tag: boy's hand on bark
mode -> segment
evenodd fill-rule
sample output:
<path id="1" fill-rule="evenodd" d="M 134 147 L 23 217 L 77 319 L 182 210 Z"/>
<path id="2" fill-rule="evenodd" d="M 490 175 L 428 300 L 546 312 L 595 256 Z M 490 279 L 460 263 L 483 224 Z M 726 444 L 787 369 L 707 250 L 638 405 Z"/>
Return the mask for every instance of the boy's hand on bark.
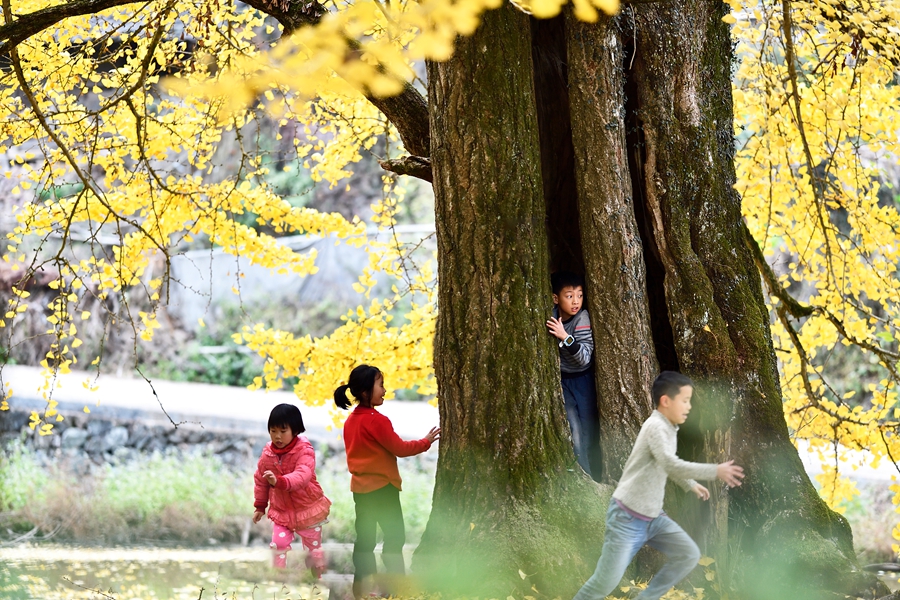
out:
<path id="1" fill-rule="evenodd" d="M 567 338 L 569 334 L 565 330 L 561 320 L 553 317 L 551 317 L 546 323 L 547 326 L 550 333 L 560 340 L 563 340 Z"/>
<path id="2" fill-rule="evenodd" d="M 268 470 L 263 473 L 263 477 L 271 486 L 275 486 L 277 481 L 275 474 L 272 471 Z"/>
<path id="3" fill-rule="evenodd" d="M 708 500 L 710 496 L 709 490 L 701 484 L 697 484 L 693 487 L 692 492 L 697 495 L 699 499 L 704 500 Z"/>
<path id="4" fill-rule="evenodd" d="M 264 515 L 264 513 L 258 510 L 256 510 L 253 515 L 252 519 L 253 523 L 258 523 L 260 520 Z"/>
<path id="5" fill-rule="evenodd" d="M 717 465 L 717 478 L 725 482 L 728 487 L 736 487 L 740 486 L 744 477 L 744 472 L 742 467 L 735 465 L 733 460 Z"/>

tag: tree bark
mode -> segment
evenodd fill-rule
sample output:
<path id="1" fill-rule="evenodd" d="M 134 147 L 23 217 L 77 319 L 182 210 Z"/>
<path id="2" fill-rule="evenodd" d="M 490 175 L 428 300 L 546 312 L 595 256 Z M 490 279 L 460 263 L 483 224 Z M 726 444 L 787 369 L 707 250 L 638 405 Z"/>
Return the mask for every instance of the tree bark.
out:
<path id="1" fill-rule="evenodd" d="M 542 326 L 549 310 L 547 265 L 584 264 L 594 333 L 605 476 L 616 479 L 649 408 L 648 388 L 657 368 L 676 368 L 696 379 L 695 410 L 679 436 L 679 454 L 692 461 L 720 462 L 733 457 L 748 470 L 745 486 L 730 491 L 709 481 L 713 499 L 707 504 L 677 490 L 669 490 L 667 509 L 692 532 L 707 554 L 716 557 L 719 591 L 737 590 L 746 598 L 827 598 L 875 587 L 872 579 L 850 573 L 855 565 L 850 528 L 817 496 L 790 441 L 782 412 L 778 376 L 758 274 L 742 236 L 740 200 L 734 190 L 730 36 L 719 0 L 690 0 L 684 4 L 631 6 L 624 15 L 589 26 L 572 20 L 532 25 L 511 6 L 488 13 L 475 37 L 460 39 L 452 61 L 428 68 L 440 283 L 435 362 L 444 431 L 431 518 L 417 555 L 417 565 L 443 566 L 442 589 L 481 595 L 506 593 L 515 586 L 565 598 L 581 584 L 600 551 L 599 532 L 610 487 L 592 488 L 574 464 L 559 392 L 558 355 Z M 562 221 L 578 232 L 578 244 L 564 243 Z M 574 199 L 577 217 L 560 220 Z"/>
<path id="2" fill-rule="evenodd" d="M 733 123 L 730 72 L 733 57 L 728 26 L 721 21 L 728 8 L 716 0 L 693 0 L 677 5 L 641 5 L 634 12 L 636 110 L 642 136 L 641 200 L 652 227 L 652 243 L 664 272 L 664 292 L 678 366 L 697 381 L 691 418 L 680 436 L 679 452 L 685 459 L 720 462 L 731 438 L 730 456 L 746 469 L 745 485 L 723 493 L 705 517 L 696 510 L 700 505 L 681 494 L 669 494 L 673 513 L 690 523 L 705 523 L 710 551 L 720 558 L 720 578 L 740 589 L 746 598 L 827 598 L 860 591 L 872 581 L 850 574 L 855 564 L 850 528 L 842 517 L 828 509 L 814 489 L 790 440 L 783 414 L 779 379 L 758 272 L 743 238 L 740 199 L 735 190 Z M 726 562 L 728 545 L 741 549 L 732 564 Z"/>
<path id="3" fill-rule="evenodd" d="M 579 215 L 589 308 L 595 346 L 594 356 L 604 481 L 618 481 L 641 425 L 652 410 L 649 389 L 657 368 L 650 325 L 642 245 L 635 217 L 625 139 L 623 69 L 624 55 L 616 21 L 608 17 L 593 25 L 580 22 L 569 14 L 567 21 L 567 51 L 569 70 L 569 92 L 573 134 Z"/>
<path id="4" fill-rule="evenodd" d="M 546 332 L 545 322 L 550 312 L 548 252 L 528 17 L 509 4 L 487 13 L 475 36 L 459 39 L 454 56 L 448 62 L 428 65 L 437 238 L 439 257 L 439 311 L 435 344 L 435 369 L 439 388 L 442 437 L 432 514 L 412 566 L 431 584 L 455 593 L 503 597 L 516 587 L 523 594 L 573 594 L 593 566 L 599 544 L 605 506 L 595 484 L 576 465 L 562 405 L 556 346 Z"/>

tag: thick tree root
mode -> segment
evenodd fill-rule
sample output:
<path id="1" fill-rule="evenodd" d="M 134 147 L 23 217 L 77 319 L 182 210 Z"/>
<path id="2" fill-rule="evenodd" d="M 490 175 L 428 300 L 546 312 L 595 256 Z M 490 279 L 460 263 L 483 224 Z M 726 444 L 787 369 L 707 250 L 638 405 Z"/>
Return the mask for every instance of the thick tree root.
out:
<path id="1" fill-rule="evenodd" d="M 613 488 L 593 483 L 581 471 L 571 474 L 565 485 L 541 492 L 542 497 L 496 503 L 496 509 L 481 513 L 435 508 L 421 543 L 414 556 L 413 571 L 425 589 L 451 596 L 508 597 L 536 596 L 554 598 L 571 598 L 593 570 L 602 546 L 606 511 Z"/>
<path id="2" fill-rule="evenodd" d="M 840 517 L 834 524 L 834 535 L 828 537 L 808 527 L 797 527 L 798 522 L 803 522 L 795 516 L 775 518 L 762 527 L 751 548 L 744 548 L 742 563 L 736 565 L 736 586 L 748 600 L 819 600 L 853 598 L 878 598 L 890 591 L 874 574 L 857 569 L 852 549 L 845 546 L 846 540 L 851 538 L 840 531 L 847 523 Z"/>

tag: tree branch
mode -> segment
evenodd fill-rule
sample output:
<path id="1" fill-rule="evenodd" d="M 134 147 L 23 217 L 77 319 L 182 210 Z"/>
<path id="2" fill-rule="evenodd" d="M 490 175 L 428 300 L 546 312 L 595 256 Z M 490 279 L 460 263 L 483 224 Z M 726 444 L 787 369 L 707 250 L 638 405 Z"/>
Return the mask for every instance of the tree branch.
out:
<path id="1" fill-rule="evenodd" d="M 429 182 L 433 182 L 432 169 L 430 158 L 418 156 L 407 156 L 402 158 L 379 161 L 380 166 L 385 170 L 401 175 L 407 175 L 421 179 Z"/>
<path id="2" fill-rule="evenodd" d="M 245 0 L 246 4 L 271 16 L 281 23 L 284 35 L 288 36 L 301 27 L 318 24 L 322 17 L 326 12 L 325 7 L 316 0 L 277 0 Z"/>
<path id="3" fill-rule="evenodd" d="M 417 157 L 430 157 L 430 129 L 427 100 L 407 81 L 402 92 L 395 96 L 380 98 L 369 95 L 365 97 L 380 110 L 397 129 L 406 150 Z M 430 175 L 426 178 L 421 178 L 431 182 Z M 428 169 L 430 173 L 430 161 Z"/>
<path id="4" fill-rule="evenodd" d="M 368 100 L 385 115 L 396 128 L 405 148 L 410 154 L 420 157 L 430 157 L 430 125 L 427 101 L 411 83 L 405 81 L 403 91 L 394 96 L 384 97 L 377 97 L 363 90 Z M 348 48 L 357 60 L 360 56 L 361 47 L 358 41 L 354 39 L 347 39 Z M 379 70 L 386 71 L 383 67 L 379 66 Z"/>
<path id="5" fill-rule="evenodd" d="M 66 3 L 42 9 L 11 19 L 5 24 L 0 27 L 0 38 L 3 42 L 0 46 L 0 55 L 6 54 L 21 42 L 69 17 L 79 16 L 96 13 L 110 8 L 138 3 L 134 0 L 72 0 Z"/>
<path id="6" fill-rule="evenodd" d="M 785 59 L 790 87 L 788 97 L 793 99 L 793 114 L 806 161 L 811 190 L 815 201 L 816 215 L 822 231 L 825 255 L 829 273 L 833 274 L 831 245 L 828 236 L 828 230 L 823 210 L 825 199 L 825 183 L 823 178 L 818 175 L 805 129 L 802 113 L 802 104 L 793 39 L 793 26 L 791 0 L 782 0 L 782 11 Z"/>
<path id="7" fill-rule="evenodd" d="M 397 129 L 405 148 L 413 155 L 427 157 L 430 153 L 430 134 L 427 102 L 423 96 L 412 84 L 407 82 L 402 92 L 394 97 L 379 98 L 367 93 L 367 98 L 380 110 Z M 8 23 L 0 27 L 0 55 L 7 54 L 21 42 L 69 17 L 96 13 L 106 9 L 135 3 L 134 0 L 71 0 L 63 4 L 43 9 L 14 18 L 10 17 Z M 289 35 L 301 27 L 317 24 L 327 11 L 317 0 L 247 0 L 247 4 L 273 17 L 281 23 L 285 35 Z M 357 42 L 349 41 L 351 52 L 359 47 Z M 419 177 L 431 181 L 430 177 Z"/>
<path id="8" fill-rule="evenodd" d="M 848 332 L 842 321 L 834 314 L 826 308 L 804 305 L 792 297 L 778 281 L 777 277 L 765 259 L 761 249 L 749 230 L 745 222 L 741 222 L 745 242 L 753 255 L 755 263 L 765 282 L 770 295 L 777 297 L 793 318 L 801 318 L 816 314 L 824 315 L 844 339 L 861 349 L 870 351 L 877 355 L 884 365 L 894 377 L 900 380 L 900 373 L 893 365 L 900 357 L 900 353 L 888 350 L 866 340 L 856 338 Z M 789 329 L 789 325 L 784 321 L 785 327 Z"/>
<path id="9" fill-rule="evenodd" d="M 402 92 L 395 96 L 380 98 L 366 93 L 367 99 L 381 111 L 396 128 L 407 151 L 413 155 L 425 157 L 430 155 L 430 132 L 427 100 L 407 81 Z M 326 12 L 325 8 L 316 0 L 246 0 L 247 4 L 275 18 L 283 27 L 283 35 L 288 36 L 301 27 L 317 24 Z M 348 38 L 347 42 L 350 53 L 356 53 L 359 49 L 359 42 Z"/>
<path id="10" fill-rule="evenodd" d="M 761 249 L 746 224 L 742 220 L 742 230 L 745 243 L 752 253 L 757 268 L 766 284 L 769 293 L 780 300 L 795 319 L 809 316 L 815 311 L 813 307 L 802 304 L 791 296 L 780 283 L 776 275 L 766 260 Z"/>

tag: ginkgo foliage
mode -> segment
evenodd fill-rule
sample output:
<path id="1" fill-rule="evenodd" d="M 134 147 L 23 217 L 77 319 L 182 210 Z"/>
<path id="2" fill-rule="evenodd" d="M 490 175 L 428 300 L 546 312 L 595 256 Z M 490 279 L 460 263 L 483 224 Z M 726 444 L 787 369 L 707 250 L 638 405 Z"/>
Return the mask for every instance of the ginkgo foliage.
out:
<path id="1" fill-rule="evenodd" d="M 149 341 L 158 327 L 156 313 L 168 284 L 168 269 L 154 273 L 149 267 L 156 256 L 166 263 L 196 238 L 275 271 L 305 275 L 316 272 L 314 253 L 302 255 L 236 218 L 247 212 L 273 231 L 335 237 L 351 244 L 367 245 L 373 261 L 360 277 L 360 289 L 374 286 L 376 270 L 397 276 L 396 297 L 359 309 L 327 340 L 294 339 L 290 334 L 256 327 L 237 335 L 267 358 L 265 384 L 280 387 L 282 375 L 305 373 L 298 390 L 306 398 L 320 401 L 366 347 L 390 373 L 398 373 L 396 384 L 433 393 L 430 358 L 433 276 L 428 265 L 413 264 L 395 235 L 386 242 L 365 239 L 366 223 L 291 205 L 272 191 L 265 178 L 272 166 L 247 147 L 238 165 L 223 165 L 215 150 L 224 136 L 238 136 L 257 115 L 275 113 L 304 125 L 294 142 L 295 156 L 284 168 L 308 169 L 314 180 L 335 182 L 349 175 L 348 167 L 379 139 L 396 139 L 386 121 L 362 94 L 332 72 L 326 72 L 316 97 L 269 85 L 256 102 L 241 107 L 225 99 L 208 100 L 186 94 L 174 97 L 157 84 L 164 75 L 174 76 L 171 87 L 214 86 L 220 72 L 235 78 L 266 46 L 259 41 L 274 28 L 259 12 L 245 7 L 220 7 L 213 13 L 206 4 L 167 3 L 140 11 L 122 9 L 71 19 L 20 44 L 12 54 L 14 69 L 6 73 L 2 94 L 2 136 L 8 148 L 37 140 L 41 155 L 19 157 L 17 173 L 21 180 L 13 193 L 23 198 L 4 260 L 26 273 L 50 265 L 61 277 L 49 285 L 60 292 L 48 307 L 30 306 L 27 291 L 15 287 L 1 326 L 6 327 L 10 344 L 16 317 L 28 310 L 49 310 L 47 334 L 55 339 L 43 363 L 49 374 L 68 371 L 78 360 L 78 322 L 90 318 L 115 318 L 114 314 L 93 316 L 79 308 L 84 299 L 119 295 L 138 338 Z M 373 223 L 389 231 L 403 190 L 386 174 L 383 200 L 374 207 Z M 404 295 L 417 296 L 403 327 L 387 327 L 392 306 Z M 51 406 L 43 415 L 33 414 L 32 426 L 47 434 L 58 415 Z M 135 289 L 141 293 L 143 309 L 132 309 Z M 105 234 L 116 240 L 110 247 L 97 241 Z M 15 6 L 17 13 L 38 9 L 39 5 Z M 387 354 L 385 343 L 400 350 Z M 53 385 L 44 390 L 49 401 Z"/>
<path id="2" fill-rule="evenodd" d="M 347 1 L 327 3 L 321 20 L 282 39 L 272 18 L 242 4 L 160 0 L 65 19 L 8 47 L 10 65 L 0 74 L 0 143 L 3 151 L 31 144 L 36 148 L 18 156 L 12 172 L 20 205 L 3 259 L 26 274 L 51 265 L 60 277 L 50 285 L 59 293 L 49 306 L 34 306 L 23 287 L 15 288 L 0 322 L 9 345 L 14 327 L 26 311 L 44 311 L 53 345 L 43 364 L 49 376 L 102 358 L 79 356 L 79 325 L 84 319 L 115 318 L 84 311 L 85 298 L 119 297 L 138 339 L 152 340 L 169 281 L 167 269 L 151 269 L 199 240 L 274 270 L 306 275 L 315 272 L 315 255 L 296 253 L 237 217 L 248 213 L 273 232 L 329 236 L 367 247 L 371 258 L 357 285 L 367 300 L 333 334 L 318 340 L 260 326 L 247 326 L 233 338 L 266 358 L 256 387 L 281 388 L 285 377 L 299 377 L 294 390 L 303 401 L 321 403 L 356 361 L 372 361 L 383 369 L 394 387 L 435 393 L 431 359 L 436 307 L 432 263 L 413 258 L 413 245 L 401 243 L 396 235 L 367 240 L 365 222 L 292 206 L 266 183 L 272 168 L 307 169 L 315 180 L 335 183 L 347 177 L 361 154 L 387 139 L 388 157 L 403 155 L 397 132 L 367 98 L 396 94 L 415 80 L 415 62 L 449 58 L 456 36 L 474 32 L 482 12 L 497 7 L 502 0 Z M 790 267 L 779 276 L 764 259 L 758 262 L 776 315 L 771 329 L 780 358 L 785 416 L 797 440 L 806 440 L 823 455 L 822 494 L 834 507 L 856 491 L 838 476 L 845 449 L 867 449 L 874 462 L 900 459 L 897 397 L 900 326 L 900 215 L 891 190 L 884 190 L 877 159 L 898 157 L 900 5 L 889 0 L 748 2 L 729 0 L 739 63 L 734 79 L 738 183 L 749 233 L 767 257 L 789 256 Z M 247 125 L 264 114 L 299 123 L 290 162 L 278 167 L 247 145 L 236 165 L 216 153 L 223 139 L 240 138 Z M 829 377 L 829 356 L 840 361 L 842 346 L 872 356 L 881 376 L 857 389 L 838 389 Z M 393 174 L 385 174 L 383 196 L 371 222 L 390 234 L 404 191 Z M 573 0 L 574 15 L 589 22 L 619 9 L 615 0 Z M 15 24 L 48 4 L 39 0 L 4 2 L 4 24 Z M 514 1 L 517 7 L 542 19 L 560 13 L 560 0 Z M 46 411 L 33 414 L 32 427 L 47 435 L 58 418 L 48 382 Z M 371 298 L 377 277 L 394 279 L 393 296 Z M 399 305 L 410 307 L 395 323 Z"/>
<path id="3" fill-rule="evenodd" d="M 772 330 L 780 361 L 785 416 L 796 440 L 806 440 L 822 459 L 823 473 L 818 476 L 822 495 L 835 509 L 858 492 L 853 482 L 838 475 L 860 466 L 846 450 L 867 450 L 872 467 L 886 460 L 896 465 L 900 455 L 898 388 L 898 339 L 900 335 L 900 280 L 896 271 L 900 260 L 900 196 L 886 185 L 878 164 L 897 163 L 900 152 L 900 94 L 898 87 L 900 5 L 895 2 L 785 1 L 772 3 L 730 2 L 740 64 L 734 79 L 738 185 L 748 226 L 768 257 L 786 257 L 787 269 L 779 275 L 761 263 L 775 315 Z M 851 348 L 860 353 L 877 374 L 862 382 L 854 377 L 839 383 L 829 373 L 847 359 Z M 900 504 L 900 486 L 894 485 L 895 504 Z M 900 541 L 899 525 L 893 535 Z"/>

